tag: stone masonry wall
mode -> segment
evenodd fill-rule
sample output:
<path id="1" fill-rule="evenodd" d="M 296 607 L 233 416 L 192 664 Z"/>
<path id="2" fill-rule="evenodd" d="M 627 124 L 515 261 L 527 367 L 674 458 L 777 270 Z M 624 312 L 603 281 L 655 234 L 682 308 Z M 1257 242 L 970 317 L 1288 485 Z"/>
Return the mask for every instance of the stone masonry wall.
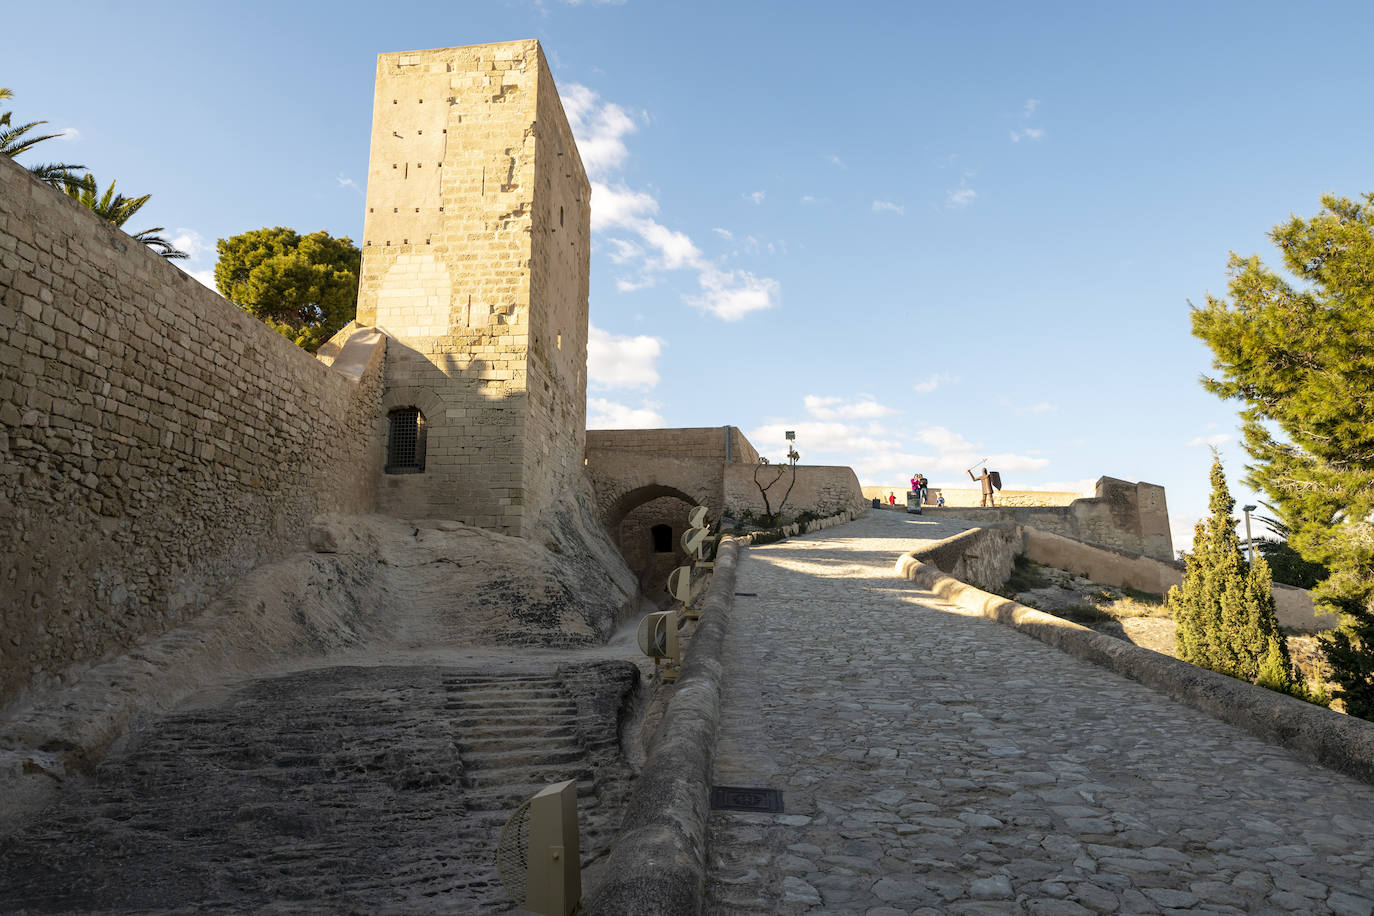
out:
<path id="1" fill-rule="evenodd" d="M 653 453 L 689 458 L 709 458 L 723 461 L 727 460 L 726 441 L 730 442 L 730 462 L 756 464 L 759 456 L 747 439 L 735 426 L 721 427 L 692 428 L 587 430 L 587 448 Z"/>
<path id="2" fill-rule="evenodd" d="M 99 218 L 0 156 L 0 635 L 0 703 L 29 685 L 50 682 L 73 664 L 92 662 L 184 622 L 239 574 L 303 546 L 309 520 L 318 513 L 367 511 L 373 505 L 379 464 L 376 443 L 382 360 L 378 344 L 353 379 L 329 368 Z"/>
<path id="3" fill-rule="evenodd" d="M 522 535 L 556 496 L 574 485 L 583 457 L 590 190 L 538 42 L 517 42 L 379 55 L 378 61 L 358 315 L 358 323 L 383 329 L 389 335 L 386 408 L 418 406 L 428 423 L 425 473 L 382 476 L 380 508 L 396 514 L 452 518 L 511 535 Z"/>
<path id="4" fill-rule="evenodd" d="M 866 506 L 857 477 L 851 468 L 842 466 L 817 466 L 797 465 L 796 481 L 786 501 L 783 513 L 794 516 L 802 511 L 810 511 L 820 516 L 829 516 L 850 509 L 860 509 Z M 724 466 L 724 502 L 727 512 L 737 515 L 748 509 L 756 514 L 764 512 L 764 502 L 754 478 L 755 465 L 732 464 Z M 787 490 L 791 472 L 783 466 L 772 466 L 760 471 L 759 478 L 765 485 L 780 468 L 785 476 L 768 489 L 768 499 L 776 512 L 783 494 Z"/>
<path id="5" fill-rule="evenodd" d="M 527 520 L 539 519 L 566 492 L 585 485 L 586 382 L 590 267 L 590 186 L 548 66 L 536 44 L 532 66 L 537 68 L 534 132 L 535 158 L 530 275 L 530 338 L 528 342 L 528 398 L 525 434 L 523 499 Z"/>
<path id="6" fill-rule="evenodd" d="M 681 537 L 688 527 L 687 518 L 694 505 L 676 497 L 668 496 L 651 500 L 637 507 L 625 516 L 618 526 L 618 543 L 627 563 L 639 578 L 641 592 L 655 601 L 664 598 L 667 577 L 673 569 L 689 562 L 688 556 L 681 546 Z M 655 553 L 652 533 L 653 526 L 666 525 L 672 530 L 671 551 Z"/>
<path id="7" fill-rule="evenodd" d="M 963 507 L 927 508 L 926 512 L 985 522 L 1006 521 L 1028 526 L 1084 542 L 1140 554 L 1167 562 L 1174 560 L 1169 528 L 1164 488 L 1154 484 L 1130 482 L 1103 476 L 1096 483 L 1096 496 L 1078 499 L 1066 507 L 1038 506 L 1025 507 L 999 506 L 995 508 Z"/>

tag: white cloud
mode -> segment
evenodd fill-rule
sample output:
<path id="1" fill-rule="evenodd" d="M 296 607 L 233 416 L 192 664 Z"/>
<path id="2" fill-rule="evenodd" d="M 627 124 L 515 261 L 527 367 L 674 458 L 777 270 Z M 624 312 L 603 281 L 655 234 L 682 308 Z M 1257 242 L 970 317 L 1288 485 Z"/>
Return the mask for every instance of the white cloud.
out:
<path id="1" fill-rule="evenodd" d="M 872 206 L 873 212 L 880 212 L 887 211 L 894 212 L 900 215 L 904 215 L 904 206 L 885 200 L 874 200 Z"/>
<path id="2" fill-rule="evenodd" d="M 589 326 L 587 347 L 588 379 L 592 384 L 609 388 L 615 387 L 652 388 L 660 379 L 655 363 L 661 354 L 662 342 L 657 338 L 643 335 L 635 336 L 616 336 L 594 326 Z"/>
<path id="3" fill-rule="evenodd" d="M 1023 412 L 1027 412 L 1036 415 L 1041 415 L 1054 412 L 1058 410 L 1057 406 L 1045 401 L 1042 401 L 1023 409 Z"/>
<path id="4" fill-rule="evenodd" d="M 212 269 L 197 270 L 187 270 L 182 267 L 183 271 L 206 287 L 218 293 L 214 278 L 214 274 Z"/>
<path id="5" fill-rule="evenodd" d="M 812 195 L 806 194 L 808 195 L 803 195 L 800 199 L 801 203 L 808 204 L 816 202 L 817 198 Z"/>
<path id="6" fill-rule="evenodd" d="M 884 417 L 896 413 L 895 409 L 882 405 L 872 399 L 848 403 L 837 397 L 821 397 L 809 395 L 804 397 L 804 405 L 808 413 L 819 419 L 864 419 Z"/>
<path id="7" fill-rule="evenodd" d="M 642 247 L 632 242 L 621 239 L 612 238 L 607 240 L 613 249 L 609 254 L 610 259 L 616 263 L 623 263 L 641 257 L 644 253 Z"/>
<path id="8" fill-rule="evenodd" d="M 593 179 L 591 227 L 595 233 L 618 227 L 638 236 L 644 247 L 638 252 L 624 239 L 616 240 L 612 257 L 637 266 L 641 276 L 618 278 L 617 289 L 627 292 L 654 284 L 654 275 L 662 271 L 695 270 L 701 294 L 683 296 L 683 300 L 727 320 L 736 320 L 753 311 L 773 307 L 781 300 L 778 281 L 742 270 L 726 271 L 704 256 L 687 233 L 671 229 L 655 219 L 660 205 L 650 193 L 629 189 L 623 182 L 613 183 L 608 174 L 623 163 L 629 154 L 623 138 L 635 130 L 635 122 L 621 107 L 601 99 L 597 92 L 573 83 L 563 95 L 563 104 L 588 173 Z M 748 198 L 761 202 L 766 194 L 760 190 Z"/>
<path id="9" fill-rule="evenodd" d="M 832 154 L 826 156 L 826 160 L 830 162 L 841 169 L 847 169 L 847 166 L 839 156 Z"/>
<path id="10" fill-rule="evenodd" d="M 564 110 L 577 141 L 578 150 L 588 177 L 599 177 L 622 164 L 629 154 L 623 138 L 637 129 L 634 121 L 622 106 L 602 101 L 596 92 L 581 84 L 571 84 L 560 94 Z"/>
<path id="11" fill-rule="evenodd" d="M 947 203 L 950 208 L 961 208 L 967 206 L 977 199 L 978 195 L 974 189 L 968 188 L 962 188 L 954 190 L 947 191 Z"/>
<path id="12" fill-rule="evenodd" d="M 616 282 L 617 291 L 623 293 L 627 293 L 653 287 L 657 281 L 652 277 L 643 277 L 638 280 L 634 280 L 627 278 L 618 278 Z"/>
<path id="13" fill-rule="evenodd" d="M 68 127 L 60 130 L 52 139 L 67 142 L 74 142 L 81 139 L 80 131 L 76 128 L 72 127 Z"/>
<path id="14" fill-rule="evenodd" d="M 1045 133 L 1044 129 L 1038 128 L 1026 128 L 1021 130 L 1014 130 L 1010 132 L 1012 142 L 1018 143 L 1023 139 L 1027 139 L 1033 141 L 1037 141 L 1041 139 Z"/>
<path id="15" fill-rule="evenodd" d="M 660 428 L 665 426 L 665 420 L 657 410 L 661 405 L 655 402 L 645 402 L 639 407 L 633 407 L 601 398 L 593 397 L 588 399 L 588 410 L 587 425 L 588 429 L 627 429 Z"/>
<path id="16" fill-rule="evenodd" d="M 1232 436 L 1226 433 L 1219 433 L 1209 436 L 1199 436 L 1192 439 L 1186 443 L 1188 447 L 1202 446 L 1217 447 L 1231 440 Z"/>
<path id="17" fill-rule="evenodd" d="M 717 227 L 712 229 L 712 231 L 727 240 L 733 240 L 733 233 L 726 229 Z"/>
<path id="18" fill-rule="evenodd" d="M 928 393 L 932 392 L 945 383 L 957 381 L 957 378 L 946 374 L 936 373 L 928 378 L 913 385 L 913 389 L 919 393 Z"/>
<path id="19" fill-rule="evenodd" d="M 750 193 L 744 194 L 743 197 L 756 205 L 761 205 L 766 196 L 766 191 L 762 190 L 758 190 Z"/>
<path id="20" fill-rule="evenodd" d="M 803 402 L 808 418 L 797 420 L 772 420 L 746 433 L 763 455 L 785 456 L 784 431 L 793 429 L 797 435 L 797 448 L 806 464 L 834 464 L 851 466 L 864 484 L 891 485 L 907 480 L 917 469 L 930 476 L 943 473 L 945 481 L 933 480 L 937 486 L 972 486 L 964 470 L 986 458 L 989 467 L 1010 476 L 1044 469 L 1050 460 L 1032 455 L 982 452 L 962 435 L 941 426 L 926 427 L 909 434 L 904 424 L 883 419 L 896 413 L 864 394 L 854 398 L 810 395 Z M 1069 488 L 1079 492 L 1077 482 Z M 1008 485 L 1017 485 L 1013 476 Z"/>
<path id="21" fill-rule="evenodd" d="M 650 214 L 658 213 L 658 203 L 652 196 L 644 192 L 632 191 L 623 185 L 615 186 L 592 182 L 591 228 L 594 232 L 616 227 L 624 227 L 634 229 Z"/>
<path id="22" fill-rule="evenodd" d="M 772 278 L 760 278 L 747 271 L 722 271 L 708 263 L 695 264 L 699 271 L 699 283 L 703 292 L 701 296 L 686 297 L 688 302 L 704 309 L 727 321 L 739 320 L 751 312 L 776 306 L 780 300 L 780 285 Z"/>
<path id="23" fill-rule="evenodd" d="M 217 250 L 214 245 L 208 242 L 199 233 L 192 229 L 179 227 L 171 240 L 174 247 L 186 253 L 189 261 L 196 261 L 205 253 L 213 253 Z M 213 282 L 209 285 L 213 286 Z"/>
<path id="24" fill-rule="evenodd" d="M 350 188 L 361 196 L 364 196 L 363 189 L 352 179 L 340 174 L 336 177 L 337 186 L 339 189 Z"/>
<path id="25" fill-rule="evenodd" d="M 1031 117 L 1037 109 L 1040 103 L 1038 99 L 1030 98 L 1024 104 L 1022 112 L 1022 117 L 1027 118 Z"/>

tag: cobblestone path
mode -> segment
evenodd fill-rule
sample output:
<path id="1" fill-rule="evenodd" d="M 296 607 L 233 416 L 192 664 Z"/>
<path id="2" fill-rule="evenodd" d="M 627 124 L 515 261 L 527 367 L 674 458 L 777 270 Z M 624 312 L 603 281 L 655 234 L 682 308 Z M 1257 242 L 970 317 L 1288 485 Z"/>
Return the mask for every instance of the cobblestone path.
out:
<path id="1" fill-rule="evenodd" d="M 1374 787 L 1317 767 L 1144 687 L 946 603 L 892 573 L 894 559 L 919 539 L 949 536 L 959 525 L 888 512 L 872 512 L 850 525 L 748 551 L 740 566 L 726 650 L 726 678 L 714 784 L 782 789 L 785 814 L 711 812 L 707 913 L 855 913 L 877 916 L 916 913 L 1371 913 L 1374 909 Z"/>

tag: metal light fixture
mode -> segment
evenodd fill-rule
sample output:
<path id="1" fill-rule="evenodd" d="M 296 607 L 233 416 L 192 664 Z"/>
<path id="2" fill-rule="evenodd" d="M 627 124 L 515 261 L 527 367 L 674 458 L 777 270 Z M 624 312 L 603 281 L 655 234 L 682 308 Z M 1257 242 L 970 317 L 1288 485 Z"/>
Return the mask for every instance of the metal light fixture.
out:
<path id="1" fill-rule="evenodd" d="M 1258 507 L 1253 504 L 1242 506 L 1245 520 L 1247 555 L 1247 563 L 1253 563 L 1253 545 L 1251 535 L 1250 513 Z"/>

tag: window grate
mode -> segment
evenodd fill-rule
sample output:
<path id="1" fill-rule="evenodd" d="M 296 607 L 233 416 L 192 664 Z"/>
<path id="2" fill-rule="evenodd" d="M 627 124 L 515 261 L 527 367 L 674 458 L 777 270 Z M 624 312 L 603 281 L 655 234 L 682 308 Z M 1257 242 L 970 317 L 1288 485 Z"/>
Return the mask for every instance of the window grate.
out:
<path id="1" fill-rule="evenodd" d="M 425 465 L 425 452 L 426 424 L 422 413 L 415 407 L 393 409 L 388 415 L 389 426 L 388 430 L 386 474 L 424 473 Z"/>

